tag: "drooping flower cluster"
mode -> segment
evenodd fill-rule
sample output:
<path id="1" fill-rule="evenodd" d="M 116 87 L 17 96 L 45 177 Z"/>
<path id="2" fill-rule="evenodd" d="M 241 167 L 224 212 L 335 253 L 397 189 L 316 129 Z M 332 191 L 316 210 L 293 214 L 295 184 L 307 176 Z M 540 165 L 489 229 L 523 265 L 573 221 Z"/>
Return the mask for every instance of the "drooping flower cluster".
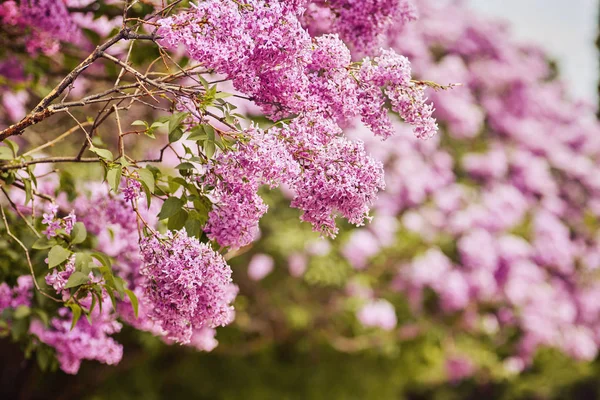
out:
<path id="1" fill-rule="evenodd" d="M 21 305 L 30 306 L 33 295 L 32 291 L 33 287 L 33 280 L 31 276 L 26 275 L 18 277 L 17 281 L 17 285 L 12 288 L 6 283 L 4 282 L 0 284 L 0 314 L 7 308 L 12 308 L 14 309 Z"/>
<path id="2" fill-rule="evenodd" d="M 174 343 L 168 337 L 159 320 L 150 317 L 150 312 L 153 307 L 152 303 L 146 299 L 147 295 L 144 289 L 145 276 L 140 273 L 143 264 L 143 260 L 139 245 L 138 221 L 124 197 L 109 194 L 106 185 L 91 186 L 91 196 L 80 196 L 73 204 L 82 218 L 87 230 L 97 238 L 97 249 L 114 258 L 115 262 L 113 266 L 115 273 L 126 281 L 129 289 L 133 291 L 138 300 L 138 312 L 136 317 L 132 304 L 127 297 L 118 302 L 117 311 L 119 318 L 137 329 L 151 333 L 167 343 Z M 210 351 L 217 345 L 215 329 L 204 327 L 193 331 L 191 340 L 188 345 L 203 351 Z M 138 210 L 150 226 L 156 226 L 159 203 L 153 202 L 148 210 L 144 205 L 146 201 L 141 201 L 138 205 Z M 235 298 L 236 290 L 234 286 L 230 287 L 231 302 Z"/>
<path id="3" fill-rule="evenodd" d="M 109 302 L 102 309 L 96 308 L 92 316 L 92 324 L 85 318 L 81 318 L 72 330 L 71 326 L 73 317 L 70 310 L 63 307 L 58 310 L 58 316 L 53 318 L 50 322 L 50 326 L 46 328 L 40 320 L 33 320 L 30 327 L 30 333 L 37 336 L 40 341 L 54 348 L 61 368 L 65 372 L 71 374 L 77 373 L 83 360 L 95 360 L 110 365 L 116 364 L 121 360 L 123 353 L 122 345 L 116 342 L 110 335 L 117 333 L 121 330 L 121 325 L 110 311 Z"/>
<path id="4" fill-rule="evenodd" d="M 388 119 L 381 94 L 376 95 L 382 85 L 387 85 L 386 92 L 392 102 L 392 108 L 415 127 L 415 133 L 420 137 L 428 137 L 437 129 L 431 117 L 432 107 L 424 102 L 423 85 L 411 81 L 410 65 L 405 58 L 396 59 L 402 66 L 390 65 L 394 70 L 402 73 L 401 79 L 362 79 L 346 45 L 335 34 L 321 36 L 313 40 L 299 20 L 305 8 L 286 5 L 287 2 L 255 0 L 244 6 L 226 0 L 210 0 L 201 3 L 186 12 L 161 20 L 159 33 L 165 46 L 173 48 L 183 45 L 190 57 L 198 61 L 205 67 L 227 76 L 238 91 L 248 94 L 273 119 L 300 114 L 318 114 L 337 123 L 359 117 L 368 120 L 380 117 Z M 373 2 L 369 6 L 390 10 L 381 12 L 390 15 L 399 4 L 393 2 Z M 359 3 L 346 6 L 339 4 L 344 10 L 351 9 L 352 15 L 369 14 Z M 382 53 L 382 57 L 389 58 L 393 51 L 389 50 Z M 384 123 L 388 129 L 384 137 L 389 136 L 390 123 Z M 367 67 L 373 62 L 367 58 L 363 62 Z M 379 126 L 375 120 L 369 126 Z M 383 69 L 372 66 L 377 71 Z"/>
<path id="5" fill-rule="evenodd" d="M 369 208 L 376 198 L 377 192 L 385 186 L 383 179 L 383 167 L 379 162 L 367 156 L 361 141 L 355 142 L 339 137 L 329 143 L 324 150 L 318 153 L 306 153 L 306 166 L 301 178 L 294 188 L 296 194 L 290 205 L 303 211 L 302 220 L 310 222 L 317 231 L 332 236 L 336 236 L 335 214 L 339 213 L 355 225 L 363 225 L 365 220 L 369 220 Z"/>
<path id="6" fill-rule="evenodd" d="M 10 0 L 0 4 L 0 21 L 5 29 L 29 30 L 29 34 L 25 36 L 25 43 L 28 53 L 33 54 L 41 52 L 49 56 L 55 54 L 59 49 L 59 42 L 63 41 L 76 44 L 81 42 L 82 38 L 80 28 L 76 25 L 71 17 L 63 0 L 20 0 L 19 2 Z"/>
<path id="7" fill-rule="evenodd" d="M 326 32 L 334 32 L 339 34 L 342 39 L 348 43 L 359 53 L 365 53 L 381 46 L 389 32 L 399 30 L 404 24 L 417 18 L 417 10 L 413 2 L 409 0 L 364 0 L 358 1 L 346 0 L 318 1 L 308 3 L 307 9 L 303 17 L 304 22 L 313 36 Z"/>
<path id="8" fill-rule="evenodd" d="M 141 241 L 140 246 L 144 263 L 140 273 L 146 278 L 142 284 L 146 301 L 150 307 L 149 315 L 166 333 L 168 339 L 185 344 L 191 342 L 194 332 L 206 328 L 213 328 L 230 323 L 233 317 L 233 309 L 230 304 L 235 297 L 236 291 L 235 287 L 231 282 L 231 270 L 222 257 L 208 246 L 189 236 L 184 231 L 170 232 L 163 236 L 153 235 Z"/>
<path id="9" fill-rule="evenodd" d="M 369 210 L 379 192 L 384 186 L 382 165 L 365 153 L 362 142 L 349 140 L 342 136 L 338 136 L 339 128 L 318 116 L 314 118 L 301 117 L 294 120 L 290 125 L 265 131 L 254 128 L 245 131 L 251 139 L 247 143 L 239 145 L 236 151 L 221 153 L 214 162 L 204 183 L 216 187 L 217 202 L 211 212 L 205 229 L 211 239 L 215 239 L 220 245 L 238 248 L 251 243 L 257 233 L 259 220 L 268 209 L 256 192 L 262 184 L 272 188 L 284 184 L 295 194 L 290 205 L 303 211 L 302 220 L 311 223 L 315 231 L 333 237 L 337 232 L 335 218 L 338 213 L 356 225 L 362 225 L 369 217 Z"/>
<path id="10" fill-rule="evenodd" d="M 246 132 L 250 139 L 245 143 L 240 143 L 236 151 L 221 153 L 210 169 L 209 174 L 205 183 L 216 187 L 215 191 L 218 201 L 211 212 L 205 230 L 210 238 L 216 240 L 221 246 L 230 246 L 236 248 L 242 247 L 252 242 L 258 231 L 258 222 L 267 210 L 267 206 L 260 197 L 257 192 L 260 186 L 268 185 L 272 188 L 284 183 L 290 183 L 294 181 L 300 172 L 299 167 L 286 148 L 283 142 L 274 135 L 256 128 L 250 128 Z"/>
<path id="11" fill-rule="evenodd" d="M 116 259 L 113 267 L 116 273 L 128 282 L 134 287 L 137 283 L 141 261 L 137 245 L 138 239 L 138 225 L 135 213 L 132 212 L 130 207 L 122 197 L 108 195 L 108 188 L 104 184 L 89 187 L 91 193 L 89 196 L 83 195 L 77 198 L 72 205 L 80 216 L 88 232 L 94 235 L 97 240 L 97 249 Z M 150 212 L 141 206 L 140 209 L 149 224 L 156 224 L 156 213 Z M 156 205 L 152 210 L 156 212 Z"/>

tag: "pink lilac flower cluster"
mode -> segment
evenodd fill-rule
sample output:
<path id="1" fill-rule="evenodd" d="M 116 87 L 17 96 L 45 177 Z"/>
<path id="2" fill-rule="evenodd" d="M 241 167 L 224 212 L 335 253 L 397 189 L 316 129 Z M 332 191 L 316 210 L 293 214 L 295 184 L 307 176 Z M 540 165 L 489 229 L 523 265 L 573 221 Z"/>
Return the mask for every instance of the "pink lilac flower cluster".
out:
<path id="1" fill-rule="evenodd" d="M 0 313 L 8 308 L 14 309 L 22 305 L 27 306 L 31 306 L 33 294 L 32 290 L 34 285 L 32 276 L 24 275 L 17 278 L 17 285 L 11 288 L 6 282 L 0 283 Z"/>
<path id="2" fill-rule="evenodd" d="M 480 17 L 461 6 L 439 4 L 433 1 L 419 0 L 420 21 L 404 26 L 399 39 L 389 42 L 401 53 L 410 57 L 414 70 L 424 76 L 464 83 L 460 89 L 433 96 L 437 109 L 434 115 L 445 127 L 443 135 L 422 143 L 398 134 L 384 144 L 359 129 L 353 135 L 364 140 L 368 151 L 386 165 L 386 190 L 375 203 L 375 219 L 394 217 L 401 223 L 391 232 L 419 237 L 414 253 L 398 260 L 398 274 L 391 288 L 407 295 L 415 314 L 447 324 L 458 316 L 461 329 L 475 334 L 484 333 L 491 320 L 499 330 L 498 338 L 507 337 L 502 333 L 519 331 L 515 344 L 503 343 L 513 350 L 506 365 L 527 367 L 540 347 L 554 347 L 577 359 L 590 360 L 596 357 L 600 348 L 600 284 L 595 277 L 600 261 L 598 230 L 600 215 L 600 128 L 591 106 L 570 100 L 561 81 L 551 79 L 553 73 L 542 52 L 532 47 L 516 44 L 503 25 Z M 373 226 L 353 232 L 342 252 L 356 268 L 368 270 L 372 258 L 391 243 L 380 238 L 390 233 L 387 226 Z M 452 318 L 430 315 L 426 305 L 430 291 L 435 292 L 441 313 Z"/>
<path id="3" fill-rule="evenodd" d="M 134 314 L 133 309 L 128 299 L 119 301 L 115 312 L 105 292 L 101 311 L 97 305 L 91 317 L 91 324 L 83 317 L 71 331 L 72 312 L 66 308 L 61 308 L 48 327 L 36 320 L 32 322 L 30 330 L 40 341 L 54 348 L 62 371 L 73 374 L 77 373 L 82 360 L 94 360 L 112 365 L 118 363 L 122 357 L 122 346 L 110 336 L 120 331 L 121 325 L 116 318 L 120 318 L 138 329 L 148 331 L 159 337 L 167 343 L 174 343 L 166 336 L 167 332 L 161 328 L 161 322 L 150 317 L 150 311 L 153 307 L 144 289 L 145 277 L 140 273 L 143 263 L 138 242 L 137 220 L 123 196 L 112 196 L 105 185 L 91 186 L 91 196 L 79 196 L 73 204 L 65 203 L 64 207 L 73 206 L 79 213 L 89 233 L 94 234 L 98 240 L 97 249 L 115 257 L 114 269 L 116 273 L 126 280 L 138 298 L 139 303 L 138 318 Z M 21 304 L 30 304 L 32 284 L 31 278 L 24 276 L 19 278 L 19 288 L 15 288 L 11 291 L 5 283 L 0 288 L 3 300 L 7 299 L 6 306 L 15 307 Z M 75 269 L 73 256 L 62 269 L 54 269 L 46 278 L 46 282 L 66 301 L 70 296 L 70 291 L 64 287 Z M 218 343 L 215 338 L 216 331 L 209 325 L 193 329 L 188 345 L 202 351 L 211 351 Z M 156 206 L 148 210 L 140 206 L 140 211 L 148 223 L 156 224 Z M 237 288 L 229 283 L 225 288 L 225 300 L 228 304 L 233 301 L 237 293 Z M 81 304 L 88 308 L 91 304 L 91 297 L 79 300 Z M 90 283 L 103 283 L 102 278 L 95 277 L 90 273 Z M 228 319 L 233 318 L 233 310 L 227 309 Z M 210 294 L 204 293 L 202 300 L 209 301 Z M 206 289 L 215 292 L 214 288 L 206 285 Z M 0 305 L 4 306 L 5 300 Z"/>
<path id="4" fill-rule="evenodd" d="M 257 192 L 260 186 L 268 185 L 272 188 L 284 183 L 291 183 L 300 173 L 299 167 L 283 142 L 274 135 L 256 128 L 252 127 L 244 132 L 250 139 L 239 144 L 236 150 L 222 153 L 216 158 L 209 168 L 209 172 L 204 183 L 215 187 L 215 195 L 217 202 L 209 214 L 209 219 L 204 229 L 207 233 L 209 238 L 216 240 L 220 245 L 236 248 L 242 247 L 252 242 L 258 231 L 258 222 L 267 210 L 267 206 Z"/>
<path id="5" fill-rule="evenodd" d="M 76 222 L 77 222 L 76 217 L 74 210 L 71 211 L 66 217 L 62 218 L 57 217 L 59 206 L 56 204 L 50 204 L 48 207 L 48 212 L 44 213 L 43 214 L 42 224 L 48 225 L 47 226 L 43 233 L 47 236 L 48 240 L 49 239 L 58 235 L 58 230 L 63 229 L 68 234 L 70 234 Z"/>
<path id="6" fill-rule="evenodd" d="M 231 282 L 231 270 L 221 255 L 211 249 L 208 245 L 190 237 L 183 230 L 176 232 L 170 231 L 164 236 L 152 235 L 142 240 L 140 244 L 144 264 L 140 272 L 146 279 L 142 283 L 146 300 L 150 306 L 149 315 L 167 334 L 167 338 L 176 342 L 186 344 L 190 342 L 195 331 L 205 328 L 213 328 L 231 323 L 233 316 L 233 308 L 230 304 L 236 295 Z"/>
<path id="7" fill-rule="evenodd" d="M 136 199 L 140 197 L 141 191 L 141 184 L 138 179 L 132 178 L 124 178 L 124 186 L 122 182 L 122 188 L 123 196 L 125 201 L 131 201 Z"/>
<path id="8" fill-rule="evenodd" d="M 375 201 L 378 191 L 384 188 L 383 169 L 381 163 L 367 156 L 362 142 L 358 141 L 353 142 L 343 137 L 339 137 L 332 141 L 320 152 L 307 154 L 305 170 L 297 184 L 293 187 L 295 194 L 290 206 L 303 210 L 301 219 L 311 223 L 315 230 L 333 237 L 337 234 L 338 230 L 335 223 L 336 213 L 341 213 L 351 224 L 362 225 L 365 220 L 370 220 L 369 213 L 370 205 Z"/>
<path id="9" fill-rule="evenodd" d="M 25 43 L 27 51 L 31 54 L 36 54 L 40 52 L 48 56 L 58 53 L 60 41 L 77 44 L 81 42 L 83 38 L 80 28 L 76 25 L 71 17 L 63 0 L 26 0 L 14 1 L 10 0 L 0 4 L 0 21 L 5 29 L 14 28 L 21 32 L 26 30 Z"/>
<path id="10" fill-rule="evenodd" d="M 339 34 L 342 39 L 351 45 L 354 50 L 359 53 L 364 53 L 374 50 L 382 45 L 390 31 L 398 30 L 406 23 L 417 19 L 417 9 L 411 0 L 334 0 L 330 1 L 318 0 L 309 3 L 303 19 L 312 35 L 327 32 L 333 32 Z"/>
<path id="11" fill-rule="evenodd" d="M 45 278 L 46 283 L 50 286 L 62 297 L 63 301 L 67 301 L 71 296 L 70 290 L 66 286 L 68 280 L 75 270 L 75 256 L 73 256 L 66 262 L 64 269 L 54 268 Z M 90 271 L 87 284 L 103 284 L 104 280 L 102 277 L 96 276 Z M 88 298 L 80 301 L 84 303 L 90 303 L 92 298 L 88 296 Z"/>
<path id="12" fill-rule="evenodd" d="M 29 329 L 30 333 L 34 335 L 42 342 L 54 348 L 61 368 L 64 372 L 71 374 L 78 373 L 82 360 L 95 360 L 110 365 L 116 364 L 121 360 L 123 353 L 122 345 L 116 342 L 110 335 L 117 333 L 121 330 L 121 325 L 110 311 L 109 302 L 101 310 L 97 306 L 92 314 L 92 324 L 85 318 L 81 318 L 72 330 L 71 327 L 73 315 L 68 308 L 59 308 L 57 317 L 52 318 L 49 326 L 45 327 L 41 321 L 33 320 Z"/>
<path id="13" fill-rule="evenodd" d="M 109 335 L 120 332 L 122 325 L 117 320 L 118 316 L 113 309 L 108 294 L 103 289 L 101 298 L 102 306 L 96 304 L 91 314 L 91 322 L 86 318 L 81 318 L 71 330 L 73 314 L 68 308 L 63 307 L 58 310 L 58 315 L 52 318 L 48 327 L 38 320 L 32 320 L 29 331 L 42 342 L 54 348 L 61 368 L 65 373 L 74 374 L 78 372 L 82 359 L 94 360 L 111 365 L 116 364 L 121 360 L 123 352 L 122 346 Z M 66 301 L 71 297 L 70 289 L 66 289 L 66 284 L 75 270 L 75 257 L 73 256 L 67 262 L 64 268 L 56 268 L 45 277 L 46 283 L 50 286 Z M 78 299 L 79 304 L 89 309 L 94 303 L 90 292 L 85 297 Z M 104 279 L 90 272 L 88 284 L 104 284 Z"/>
<path id="14" fill-rule="evenodd" d="M 382 165 L 367 154 L 361 141 L 352 141 L 337 135 L 339 127 L 318 116 L 311 118 L 304 116 L 291 121 L 290 125 L 265 131 L 255 128 L 248 129 L 246 133 L 250 138 L 248 142 L 239 144 L 237 150 L 220 153 L 209 168 L 209 173 L 201 178 L 205 184 L 215 187 L 216 204 L 211 212 L 205 230 L 210 238 L 216 240 L 220 245 L 238 248 L 247 245 L 253 241 L 258 231 L 258 221 L 268 209 L 257 192 L 261 185 L 267 185 L 272 188 L 284 184 L 294 195 L 290 205 L 303 211 L 301 219 L 312 224 L 314 229 L 326 235 L 335 236 L 337 232 L 335 218 L 338 213 L 354 224 L 361 225 L 369 218 L 369 209 L 375 200 L 378 191 L 384 187 Z"/>
<path id="15" fill-rule="evenodd" d="M 300 21 L 304 8 L 301 2 L 293 6 L 281 1 L 253 0 L 244 5 L 224 0 L 209 0 L 193 6 L 187 11 L 159 21 L 161 26 L 158 31 L 163 45 L 170 48 L 184 46 L 189 56 L 215 72 L 226 75 L 237 90 L 249 95 L 272 120 L 299 114 L 319 114 L 337 124 L 360 117 L 367 120 L 380 117 L 388 119 L 382 96 L 376 94 L 384 84 L 394 110 L 415 128 L 415 133 L 420 137 L 428 137 L 437 129 L 431 115 L 433 107 L 425 102 L 424 87 L 411 81 L 410 65 L 404 57 L 390 57 L 391 50 L 382 51 L 381 57 L 402 64 L 370 68 L 378 76 L 384 68 L 402 75 L 392 74 L 394 79 L 384 80 L 369 76 L 364 81 L 358 67 L 352 63 L 349 49 L 336 34 L 324 35 L 313 39 Z M 394 2 L 374 2 L 369 7 L 389 8 L 382 13 L 391 15 L 396 8 L 403 8 Z M 367 19 L 371 17 L 361 3 L 347 5 L 354 17 L 362 14 Z M 367 58 L 362 63 L 368 67 L 373 61 Z M 379 125 L 374 120 L 370 126 Z"/>
<path id="16" fill-rule="evenodd" d="M 138 243 L 139 242 L 138 221 L 127 202 L 124 195 L 116 196 L 109 193 L 109 189 L 104 185 L 90 187 L 90 195 L 77 197 L 73 205 L 80 215 L 89 233 L 93 234 L 97 240 L 97 249 L 114 258 L 113 268 L 116 274 L 125 280 L 138 299 L 138 315 L 136 316 L 128 297 L 117 302 L 117 311 L 120 319 L 137 329 L 150 332 L 167 343 L 173 343 L 167 337 L 167 332 L 162 328 L 159 320 L 150 317 L 150 311 L 153 307 L 151 302 L 146 299 L 146 293 L 144 289 L 145 276 L 140 273 L 143 264 L 143 260 Z M 189 345 L 199 350 L 208 351 L 212 350 L 218 343 L 215 338 L 216 330 L 208 327 L 194 330 Z M 148 210 L 144 205 L 146 200 L 141 200 L 137 206 L 144 219 L 150 226 L 155 227 L 158 221 L 156 216 L 160 208 L 159 202 L 154 201 Z M 232 302 L 238 290 L 233 286 L 228 288 Z"/>

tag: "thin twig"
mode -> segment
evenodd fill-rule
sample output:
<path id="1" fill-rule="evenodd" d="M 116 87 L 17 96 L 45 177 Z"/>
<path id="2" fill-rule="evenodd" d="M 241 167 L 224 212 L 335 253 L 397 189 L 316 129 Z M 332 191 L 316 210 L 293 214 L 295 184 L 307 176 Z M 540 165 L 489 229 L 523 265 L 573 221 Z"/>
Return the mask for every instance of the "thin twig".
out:
<path id="1" fill-rule="evenodd" d="M 56 302 L 62 302 L 61 300 L 53 297 L 42 290 L 41 289 L 37 281 L 31 260 L 27 247 L 11 232 L 5 213 L 4 209 L 0 203 L 0 209 L 2 216 L 3 221 L 5 225 L 7 233 L 10 237 L 18 243 L 25 253 L 30 272 L 31 276 L 32 276 L 33 282 L 36 288 L 41 294 L 50 299 Z"/>
<path id="2" fill-rule="evenodd" d="M 75 126 L 65 132 L 56 138 L 42 145 L 23 154 L 22 157 L 25 157 L 52 146 L 67 137 L 81 128 L 80 126 Z M 85 122 L 80 125 L 88 126 L 92 124 L 89 122 Z"/>

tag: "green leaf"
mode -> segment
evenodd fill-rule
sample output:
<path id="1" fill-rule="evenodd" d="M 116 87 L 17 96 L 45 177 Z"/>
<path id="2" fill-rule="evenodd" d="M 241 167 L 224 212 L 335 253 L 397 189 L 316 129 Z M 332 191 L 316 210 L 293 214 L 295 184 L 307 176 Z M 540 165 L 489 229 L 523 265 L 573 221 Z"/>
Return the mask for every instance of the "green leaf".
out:
<path id="1" fill-rule="evenodd" d="M 174 215 L 182 209 L 185 203 L 180 199 L 175 197 L 170 197 L 164 202 L 158 217 L 160 221 L 164 219 L 169 218 Z"/>
<path id="2" fill-rule="evenodd" d="M 205 141 L 204 149 L 206 157 L 209 159 L 211 159 L 214 154 L 216 149 L 214 141 L 210 141 L 209 140 Z"/>
<path id="3" fill-rule="evenodd" d="M 7 139 L 3 141 L 11 150 L 15 158 L 17 156 L 19 148 L 18 143 L 17 145 L 14 141 Z"/>
<path id="4" fill-rule="evenodd" d="M 62 246 L 57 245 L 52 247 L 48 255 L 48 262 L 49 268 L 53 268 L 59 265 L 63 262 L 67 260 L 71 254 L 69 250 L 62 247 Z"/>
<path id="5" fill-rule="evenodd" d="M 150 192 L 154 194 L 155 186 L 155 179 L 153 174 L 150 170 L 143 168 L 145 169 L 139 169 L 137 172 L 140 178 L 140 181 L 147 186 Z"/>
<path id="6" fill-rule="evenodd" d="M 190 134 L 187 138 L 187 140 L 194 140 L 192 141 L 201 140 L 206 140 L 208 137 L 205 132 L 202 126 L 203 125 L 197 125 L 191 129 Z"/>
<path id="7" fill-rule="evenodd" d="M 65 288 L 72 288 L 87 283 L 89 280 L 89 276 L 80 271 L 76 271 L 71 274 L 65 286 Z"/>
<path id="8" fill-rule="evenodd" d="M 48 368 L 51 359 L 51 355 L 47 349 L 43 347 L 39 347 L 37 351 L 36 352 L 36 357 L 38 365 L 41 371 L 45 372 Z"/>
<path id="9" fill-rule="evenodd" d="M 103 253 L 99 252 L 93 252 L 92 251 L 91 256 L 97 260 L 105 267 L 110 269 L 111 264 L 111 260 L 110 257 Z"/>
<path id="10" fill-rule="evenodd" d="M 91 326 L 92 322 L 92 313 L 97 303 L 97 297 L 95 293 L 96 292 L 90 292 L 92 300 L 90 305 L 88 309 L 85 313 L 86 318 L 90 324 Z"/>
<path id="11" fill-rule="evenodd" d="M 221 99 L 233 96 L 233 94 L 231 93 L 223 92 L 219 92 L 214 95 L 215 99 Z"/>
<path id="12" fill-rule="evenodd" d="M 25 305 L 19 305 L 15 310 L 12 316 L 16 319 L 22 319 L 30 315 L 31 311 L 30 307 L 29 307 Z"/>
<path id="13" fill-rule="evenodd" d="M 174 215 L 170 217 L 169 216 L 168 225 L 168 229 L 173 230 L 179 230 L 183 228 L 188 218 L 188 212 L 183 209 L 182 209 Z"/>
<path id="14" fill-rule="evenodd" d="M 149 128 L 149 126 L 147 122 L 141 120 L 137 120 L 131 123 L 132 126 L 143 126 L 147 128 Z"/>
<path id="15" fill-rule="evenodd" d="M 37 250 L 48 249 L 56 245 L 56 241 L 57 240 L 53 239 L 48 240 L 46 237 L 42 237 L 38 239 L 33 243 L 32 248 Z"/>
<path id="16" fill-rule="evenodd" d="M 69 304 L 68 306 L 72 311 L 73 317 L 72 324 L 70 329 L 73 330 L 73 329 L 77 323 L 81 316 L 82 310 L 80 306 L 76 304 Z"/>
<path id="17" fill-rule="evenodd" d="M 201 82 L 205 89 L 208 89 L 209 85 L 208 81 L 203 77 L 200 75 L 199 74 L 196 78 Z"/>
<path id="18" fill-rule="evenodd" d="M 92 270 L 90 269 L 96 267 L 93 263 L 92 257 L 90 254 L 86 253 L 79 252 L 75 254 L 75 267 L 77 271 L 80 271 L 85 274 L 90 274 L 88 273 Z"/>
<path id="19" fill-rule="evenodd" d="M 211 201 L 206 197 L 204 196 L 193 202 L 194 206 L 194 212 L 190 215 L 191 218 L 199 221 L 202 226 L 207 222 L 209 213 L 212 209 L 213 205 Z"/>
<path id="20" fill-rule="evenodd" d="M 116 168 L 112 168 L 108 170 L 106 179 L 109 185 L 114 192 L 117 192 L 120 185 L 122 174 L 122 169 L 123 168 L 120 167 Z"/>
<path id="21" fill-rule="evenodd" d="M 110 288 L 106 290 L 106 292 L 109 296 L 110 297 L 113 308 L 114 309 L 118 308 L 117 307 L 117 304 L 116 299 L 114 295 L 113 290 L 109 287 Z M 107 284 L 105 287 L 108 286 Z"/>
<path id="22" fill-rule="evenodd" d="M 113 156 L 111 151 L 110 150 L 98 148 L 94 146 L 92 146 L 91 148 L 90 146 L 90 151 L 94 152 L 96 154 L 100 157 L 107 160 L 111 161 L 113 160 Z"/>
<path id="23" fill-rule="evenodd" d="M 186 221 L 185 227 L 187 234 L 192 237 L 200 238 L 200 236 L 202 232 L 202 226 L 201 222 L 197 219 L 191 219 L 191 218 Z"/>
<path id="24" fill-rule="evenodd" d="M 210 125 L 208 124 L 204 124 L 203 127 L 209 141 L 214 141 L 215 139 L 215 132 L 214 128 Z"/>
<path id="25" fill-rule="evenodd" d="M 87 232 L 85 226 L 82 222 L 77 222 L 73 227 L 73 229 L 71 233 L 71 243 L 76 244 L 78 244 L 84 242 L 87 237 Z"/>
<path id="26" fill-rule="evenodd" d="M 152 194 L 146 184 L 142 183 L 142 191 L 143 189 L 145 196 L 146 194 L 147 205 L 148 210 L 151 206 Z"/>
<path id="27" fill-rule="evenodd" d="M 29 203 L 31 201 L 33 192 L 32 189 L 32 181 L 29 179 L 23 179 L 23 182 L 25 190 L 26 197 L 25 201 L 25 205 Z"/>
<path id="28" fill-rule="evenodd" d="M 3 146 L 1 147 L 0 148 L 0 160 L 10 160 L 14 158 L 13 154 L 10 148 Z"/>
<path id="29" fill-rule="evenodd" d="M 138 318 L 139 304 L 138 300 L 135 294 L 130 290 L 126 289 L 125 292 L 125 293 L 129 298 L 131 302 L 135 317 Z"/>
<path id="30" fill-rule="evenodd" d="M 114 276 L 114 285 L 121 297 L 123 297 L 125 293 L 125 289 L 126 283 L 122 278 L 118 276 Z"/>
<path id="31" fill-rule="evenodd" d="M 156 121 L 155 123 L 154 121 L 150 127 L 155 129 L 158 128 L 168 126 L 168 122 L 166 121 Z"/>
<path id="32" fill-rule="evenodd" d="M 168 131 L 169 135 L 177 129 L 179 128 L 184 119 L 188 116 L 188 112 L 183 112 L 179 113 L 176 113 L 171 116 L 168 121 L 169 127 Z"/>
<path id="33" fill-rule="evenodd" d="M 184 162 L 180 164 L 176 167 L 176 169 L 181 170 L 187 170 L 194 169 L 194 165 L 188 162 Z"/>
<path id="34" fill-rule="evenodd" d="M 147 136 L 153 139 L 157 138 L 156 137 L 154 134 L 154 130 L 155 129 L 151 128 L 146 130 L 145 129 L 144 134 Z"/>
<path id="35" fill-rule="evenodd" d="M 168 137 L 169 139 L 169 143 L 173 143 L 178 141 L 179 140 L 180 140 L 184 133 L 182 129 L 177 128 L 170 132 L 169 133 Z"/>

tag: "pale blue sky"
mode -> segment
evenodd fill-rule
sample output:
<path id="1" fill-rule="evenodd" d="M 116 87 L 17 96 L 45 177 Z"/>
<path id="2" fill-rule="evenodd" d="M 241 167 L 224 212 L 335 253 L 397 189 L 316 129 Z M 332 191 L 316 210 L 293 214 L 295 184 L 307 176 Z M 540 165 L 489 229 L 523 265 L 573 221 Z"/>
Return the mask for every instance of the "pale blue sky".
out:
<path id="1" fill-rule="evenodd" d="M 519 40 L 541 44 L 548 51 L 550 55 L 557 59 L 563 75 L 569 83 L 572 95 L 596 102 L 596 84 L 598 77 L 598 58 L 594 45 L 597 29 L 598 0 L 469 0 L 470 5 L 487 14 L 505 18 L 512 22 L 513 31 Z"/>

